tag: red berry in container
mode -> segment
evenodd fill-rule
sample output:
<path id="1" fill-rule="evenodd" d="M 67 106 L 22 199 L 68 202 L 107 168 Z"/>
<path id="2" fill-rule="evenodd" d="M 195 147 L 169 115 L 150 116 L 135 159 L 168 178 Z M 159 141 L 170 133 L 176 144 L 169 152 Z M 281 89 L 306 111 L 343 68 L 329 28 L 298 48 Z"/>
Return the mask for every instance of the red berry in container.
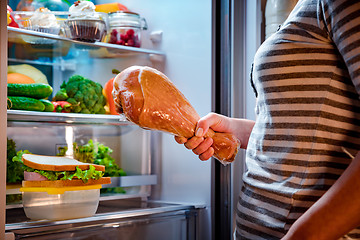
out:
<path id="1" fill-rule="evenodd" d="M 139 40 L 135 40 L 134 47 L 140 47 L 140 41 Z"/>
<path id="2" fill-rule="evenodd" d="M 132 12 L 124 12 L 121 11 L 109 13 L 109 24 L 111 31 L 116 29 L 117 33 L 111 32 L 111 35 L 117 35 L 117 38 L 115 44 L 136 47 L 140 47 L 141 43 L 140 44 L 141 31 L 147 29 L 147 24 L 145 19 L 141 18 L 139 14 Z M 110 41 L 110 35 L 109 37 L 109 43 Z M 128 24 L 131 23 L 131 25 Z"/>
<path id="3" fill-rule="evenodd" d="M 135 44 L 134 40 L 133 39 L 129 39 L 127 42 L 127 45 L 130 46 L 134 46 Z"/>
<path id="4" fill-rule="evenodd" d="M 111 36 L 117 36 L 118 33 L 116 29 L 113 29 L 111 32 Z"/>
<path id="5" fill-rule="evenodd" d="M 115 35 L 111 35 L 110 38 L 109 43 L 116 43 L 117 41 L 117 35 L 113 36 Z"/>
<path id="6" fill-rule="evenodd" d="M 128 36 L 125 34 L 121 34 L 120 37 L 121 40 L 127 41 L 128 40 Z"/>
<path id="7" fill-rule="evenodd" d="M 127 34 L 129 38 L 132 38 L 134 36 L 135 32 L 133 29 L 128 29 L 126 33 L 126 36 Z"/>

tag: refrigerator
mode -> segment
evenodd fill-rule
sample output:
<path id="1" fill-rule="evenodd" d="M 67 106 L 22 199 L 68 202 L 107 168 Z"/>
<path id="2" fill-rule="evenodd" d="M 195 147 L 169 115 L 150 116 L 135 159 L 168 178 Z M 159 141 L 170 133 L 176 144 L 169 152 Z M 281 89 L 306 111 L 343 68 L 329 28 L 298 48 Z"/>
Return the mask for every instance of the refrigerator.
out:
<path id="1" fill-rule="evenodd" d="M 241 185 L 241 176 L 244 169 L 244 151 L 240 150 L 234 162 L 225 166 L 215 159 L 201 161 L 190 151 L 175 142 L 174 137 L 170 134 L 142 129 L 112 115 L 66 115 L 61 117 L 37 113 L 16 112 L 7 110 L 6 81 L 0 81 L 0 123 L 3 129 L 0 133 L 1 175 L 1 238 L 14 239 L 232 239 L 237 198 Z M 252 59 L 264 36 L 264 0 L 219 0 L 205 1 L 123 0 L 119 2 L 146 19 L 147 29 L 142 31 L 142 44 L 140 48 L 116 46 L 106 43 L 87 44 L 57 37 L 51 38 L 60 49 L 53 49 L 50 55 L 37 53 L 25 48 L 15 51 L 13 44 L 21 45 L 18 39 L 25 36 L 39 38 L 43 35 L 7 27 L 5 9 L 6 1 L 1 1 L 1 33 L 0 53 L 1 57 L 0 78 L 7 79 L 7 65 L 30 64 L 44 71 L 55 92 L 59 89 L 62 82 L 74 74 L 80 74 L 103 85 L 114 76 L 112 69 L 122 70 L 131 65 L 144 65 L 153 67 L 163 72 L 187 98 L 200 116 L 215 112 L 234 117 L 254 118 L 255 99 L 249 81 Z M 97 213 L 93 217 L 53 221 L 32 221 L 24 216 L 21 204 L 11 206 L 5 202 L 10 190 L 6 188 L 6 137 L 14 138 L 18 148 L 29 148 L 33 153 L 55 155 L 60 147 L 69 146 L 74 142 L 85 143 L 89 139 L 105 143 L 111 147 L 114 157 L 129 175 L 113 179 L 113 186 L 122 186 L 127 193 L 101 196 Z M 95 0 L 95 4 L 115 2 L 108 0 Z"/>

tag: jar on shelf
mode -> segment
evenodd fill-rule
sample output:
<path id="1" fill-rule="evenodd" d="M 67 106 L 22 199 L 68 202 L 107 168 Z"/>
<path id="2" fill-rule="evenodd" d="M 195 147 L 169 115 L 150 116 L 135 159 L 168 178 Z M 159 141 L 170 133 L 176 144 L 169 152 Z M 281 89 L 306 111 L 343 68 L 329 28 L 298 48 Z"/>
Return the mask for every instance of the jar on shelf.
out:
<path id="1" fill-rule="evenodd" d="M 109 43 L 127 46 L 136 47 L 141 47 L 141 30 L 147 30 L 147 23 L 145 19 L 140 17 L 140 15 L 136 13 L 127 11 L 118 11 L 109 13 L 109 34 L 107 37 L 107 42 Z"/>

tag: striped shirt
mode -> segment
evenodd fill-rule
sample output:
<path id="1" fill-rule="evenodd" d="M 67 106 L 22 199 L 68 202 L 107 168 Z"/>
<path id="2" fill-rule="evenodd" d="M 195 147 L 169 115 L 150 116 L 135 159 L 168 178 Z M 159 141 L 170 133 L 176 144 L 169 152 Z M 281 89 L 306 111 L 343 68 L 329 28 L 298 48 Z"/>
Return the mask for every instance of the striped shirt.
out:
<path id="1" fill-rule="evenodd" d="M 253 73 L 253 85 L 258 94 L 256 107 L 257 119 L 249 140 L 246 157 L 246 170 L 243 177 L 244 183 L 237 206 L 236 227 L 236 239 L 279 239 L 284 236 L 292 224 L 332 186 L 351 162 L 351 158 L 344 152 L 343 147 L 354 155 L 360 148 L 360 1 L 352 0 L 300 0 L 280 29 L 263 43 L 255 55 Z M 343 239 L 360 239 L 360 230 L 354 229 Z"/>

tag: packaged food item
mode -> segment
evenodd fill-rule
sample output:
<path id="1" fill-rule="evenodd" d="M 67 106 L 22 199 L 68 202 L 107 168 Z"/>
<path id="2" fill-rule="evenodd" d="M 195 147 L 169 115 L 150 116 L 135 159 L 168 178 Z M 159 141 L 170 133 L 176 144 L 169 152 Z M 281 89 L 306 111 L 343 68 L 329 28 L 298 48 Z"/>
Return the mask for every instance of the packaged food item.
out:
<path id="1" fill-rule="evenodd" d="M 19 27 L 23 29 L 35 31 L 48 34 L 58 35 L 62 35 L 62 27 L 63 21 L 67 18 L 68 12 L 59 12 L 51 11 L 45 7 L 41 7 L 34 11 L 15 11 L 11 12 L 11 14 L 19 26 Z M 36 36 L 26 35 L 22 35 L 22 39 L 27 43 L 38 45 L 44 45 L 55 44 L 56 40 L 48 38 Z"/>
<path id="2" fill-rule="evenodd" d="M 55 35 L 59 34 L 61 26 L 61 22 L 66 14 L 65 12 L 53 12 L 46 8 L 42 7 L 34 11 L 15 11 L 11 12 L 15 20 L 18 24 L 20 28 L 46 33 L 55 34 Z M 62 17 L 55 15 L 63 15 Z"/>
<path id="3" fill-rule="evenodd" d="M 116 109 L 120 114 L 124 114 L 127 119 L 132 122 L 145 129 L 149 129 L 161 131 L 182 137 L 189 138 L 195 135 L 195 127 L 200 117 L 190 103 L 180 91 L 165 74 L 153 68 L 145 66 L 132 66 L 127 68 L 115 77 L 114 82 L 114 88 L 113 92 Z M 220 161 L 223 165 L 229 164 L 234 160 L 240 146 L 240 142 L 232 133 L 213 132 L 210 128 L 205 137 L 210 137 L 213 139 L 214 157 Z"/>
<path id="4" fill-rule="evenodd" d="M 105 166 L 83 163 L 71 158 L 30 154 L 22 154 L 22 161 L 24 165 L 24 180 L 20 189 L 22 193 L 23 205 L 26 216 L 31 219 L 36 220 L 44 219 L 51 220 L 58 220 L 92 216 L 96 211 L 99 203 L 100 189 L 102 184 L 108 184 L 111 182 L 109 177 L 103 177 Z"/>
<path id="5" fill-rule="evenodd" d="M 110 33 L 107 39 L 108 44 L 109 43 L 134 47 L 141 47 L 141 34 L 142 30 L 147 30 L 147 23 L 145 19 L 140 17 L 140 15 L 136 13 L 127 11 L 118 11 L 116 12 L 109 13 L 109 23 Z"/>
<path id="6" fill-rule="evenodd" d="M 97 12 L 95 10 L 95 6 L 92 2 L 88 1 L 76 1 L 69 9 L 69 16 L 65 23 L 67 27 L 69 38 L 80 41 L 88 42 L 92 42 L 101 41 L 106 34 L 107 30 L 107 15 L 103 13 Z"/>
<path id="7" fill-rule="evenodd" d="M 29 29 L 41 32 L 53 34 L 57 35 L 60 31 L 60 23 L 59 25 L 58 20 L 56 17 L 49 9 L 42 7 L 38 9 L 37 9 L 27 22 L 28 26 L 25 27 L 29 28 Z"/>

